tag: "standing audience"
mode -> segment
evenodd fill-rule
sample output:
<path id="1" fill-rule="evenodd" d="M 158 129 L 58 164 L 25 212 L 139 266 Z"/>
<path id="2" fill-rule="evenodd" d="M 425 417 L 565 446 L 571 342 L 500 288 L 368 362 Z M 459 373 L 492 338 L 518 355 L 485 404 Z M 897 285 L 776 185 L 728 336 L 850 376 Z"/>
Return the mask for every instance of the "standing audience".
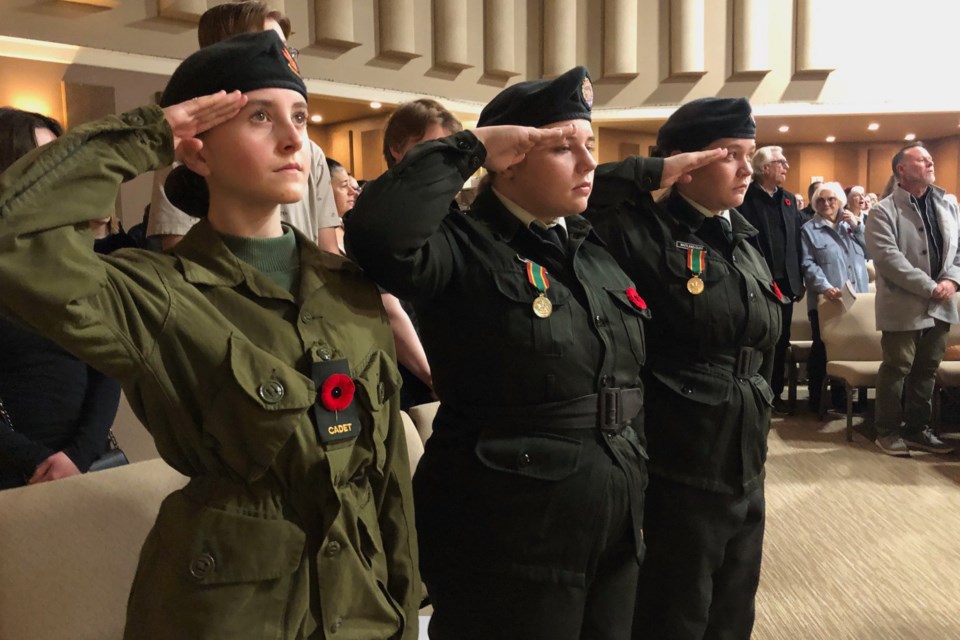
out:
<path id="1" fill-rule="evenodd" d="M 826 375 L 826 350 L 820 336 L 818 306 L 820 296 L 833 301 L 839 301 L 848 282 L 855 293 L 868 292 L 868 277 L 864 254 L 864 224 L 859 216 L 846 209 L 847 199 L 839 184 L 834 182 L 820 183 L 812 198 L 817 216 L 802 227 L 802 263 L 807 291 L 807 309 L 812 332 L 812 345 L 807 364 L 809 387 L 809 407 L 811 411 L 819 411 L 822 385 Z M 834 386 L 832 398 L 834 408 L 841 408 L 841 388 Z"/>
<path id="2" fill-rule="evenodd" d="M 800 230 L 804 221 L 800 215 L 795 197 L 782 187 L 790 167 L 779 146 L 760 147 L 753 156 L 753 179 L 737 211 L 760 232 L 749 240 L 763 255 L 779 289 L 789 300 L 797 301 L 804 295 L 804 289 L 801 263 L 801 249 Z M 782 316 L 781 329 L 774 356 L 771 385 L 774 396 L 774 410 L 780 413 L 787 413 L 789 409 L 781 396 L 784 387 L 786 356 L 790 341 L 793 305 L 782 305 L 780 309 Z"/>
<path id="3" fill-rule="evenodd" d="M 886 454 L 906 457 L 911 449 L 947 454 L 953 449 L 935 435 L 930 427 L 935 376 L 944 354 L 950 325 L 958 321 L 956 295 L 960 274 L 960 255 L 958 251 L 958 208 L 944 200 L 944 191 L 935 186 L 934 160 L 921 142 L 902 147 L 892 159 L 892 193 L 881 200 L 869 215 L 866 228 L 866 243 L 877 273 L 876 324 L 882 335 L 883 361 L 878 374 L 876 394 L 876 445 Z"/>
<path id="4" fill-rule="evenodd" d="M 94 461 L 107 450 L 109 431 L 115 418 L 120 398 L 120 384 L 82 362 L 52 341 L 32 331 L 27 319 L 16 323 L 0 314 L 0 454 L 0 489 L 4 489 L 58 479 L 86 472 Z M 29 152 L 58 138 L 63 132 L 59 123 L 46 116 L 10 108 L 0 108 L 0 173 Z M 93 244 L 93 230 L 90 224 L 89 235 Z M 0 298 L 0 312 L 5 302 Z"/>

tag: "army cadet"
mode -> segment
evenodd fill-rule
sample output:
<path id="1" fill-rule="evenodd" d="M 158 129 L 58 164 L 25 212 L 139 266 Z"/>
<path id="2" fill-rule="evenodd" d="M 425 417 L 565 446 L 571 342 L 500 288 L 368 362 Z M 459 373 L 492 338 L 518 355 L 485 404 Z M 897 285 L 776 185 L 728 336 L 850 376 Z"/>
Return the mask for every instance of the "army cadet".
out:
<path id="1" fill-rule="evenodd" d="M 345 217 L 347 250 L 379 284 L 402 299 L 413 300 L 441 405 L 414 480 L 422 569 L 434 609 L 429 631 L 432 639 L 609 639 L 629 637 L 638 564 L 643 552 L 641 511 L 645 475 L 639 370 L 644 360 L 645 302 L 582 217 L 593 182 L 592 86 L 586 69 L 579 66 L 553 80 L 522 82 L 505 89 L 482 110 L 478 128 L 414 146 L 392 169 L 365 187 L 352 213 Z M 492 174 L 467 214 L 449 213 L 449 202 L 481 164 Z"/>
<path id="2" fill-rule="evenodd" d="M 764 466 L 772 397 L 769 384 L 773 349 L 780 332 L 780 306 L 785 303 L 760 253 L 747 240 L 758 232 L 737 212 L 752 175 L 751 158 L 755 148 L 755 124 L 747 100 L 706 98 L 680 106 L 658 133 L 657 148 L 662 156 L 705 149 L 721 149 L 718 160 L 691 173 L 688 180 L 676 184 L 660 203 L 654 203 L 642 178 L 653 170 L 652 161 L 633 158 L 600 167 L 588 217 L 649 305 L 645 419 L 650 459 L 645 518 L 646 560 L 640 572 L 634 638 L 664 640 L 749 639 L 754 617 L 754 598 L 759 579 L 764 523 Z"/>
<path id="3" fill-rule="evenodd" d="M 125 638 L 140 640 L 183 638 L 416 638 L 420 588 L 407 456 L 397 403 L 399 382 L 390 333 L 375 285 L 343 258 L 322 252 L 306 236 L 281 223 L 279 204 L 299 201 L 306 182 L 302 133 L 307 121 L 307 92 L 294 60 L 273 30 L 241 35 L 206 48 L 186 59 L 173 74 L 159 106 L 150 106 L 85 125 L 23 158 L 0 177 L 0 281 L 3 310 L 121 382 L 137 415 L 149 429 L 164 460 L 191 479 L 185 487 L 166 498 L 144 546 L 129 600 Z M 124 250 L 102 258 L 93 253 L 90 233 L 79 225 L 113 204 L 120 182 L 172 162 L 175 148 L 180 161 L 207 180 L 209 212 L 168 255 Z"/>

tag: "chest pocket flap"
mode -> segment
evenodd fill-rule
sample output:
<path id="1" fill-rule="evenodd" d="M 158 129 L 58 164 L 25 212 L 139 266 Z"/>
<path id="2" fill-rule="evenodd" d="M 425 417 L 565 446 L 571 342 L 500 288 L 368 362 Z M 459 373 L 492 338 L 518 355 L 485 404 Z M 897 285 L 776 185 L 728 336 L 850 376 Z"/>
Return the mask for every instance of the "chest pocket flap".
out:
<path id="1" fill-rule="evenodd" d="M 246 479 L 255 479 L 263 475 L 272 463 L 277 453 L 290 437 L 315 399 L 316 393 L 311 380 L 268 352 L 258 348 L 241 336 L 232 333 L 229 342 L 229 366 L 227 378 L 222 384 L 204 421 L 204 430 L 215 439 L 218 453 L 229 466 Z"/>
<path id="2" fill-rule="evenodd" d="M 401 379 L 397 366 L 387 353 L 376 349 L 359 366 L 356 373 L 357 395 L 362 406 L 361 419 L 365 432 L 371 435 L 377 472 L 382 474 L 387 455 L 385 444 L 388 430 L 390 426 L 390 420 L 385 414 L 388 409 L 389 402 L 401 387 Z"/>
<path id="3" fill-rule="evenodd" d="M 494 282 L 497 290 L 503 295 L 512 300 L 529 306 L 539 293 L 528 280 L 525 272 L 517 271 L 503 271 L 493 273 Z M 572 295 L 568 288 L 556 284 L 548 272 L 547 278 L 550 284 L 545 294 L 554 306 L 560 306 L 566 303 Z"/>

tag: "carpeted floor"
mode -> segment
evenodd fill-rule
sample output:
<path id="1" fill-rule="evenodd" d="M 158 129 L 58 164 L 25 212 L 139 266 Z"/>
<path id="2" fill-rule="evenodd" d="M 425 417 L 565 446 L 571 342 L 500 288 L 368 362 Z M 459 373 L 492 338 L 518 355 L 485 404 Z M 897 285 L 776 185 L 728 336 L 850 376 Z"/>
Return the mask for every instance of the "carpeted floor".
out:
<path id="1" fill-rule="evenodd" d="M 943 456 L 915 452 L 910 459 L 897 459 L 881 454 L 871 442 L 858 433 L 853 443 L 845 442 L 843 417 L 824 422 L 801 411 L 795 416 L 774 419 L 771 430 L 767 468 L 767 524 L 763 570 L 757 604 L 754 640 L 960 640 L 960 453 Z M 960 434 L 945 434 L 944 438 L 960 446 Z"/>

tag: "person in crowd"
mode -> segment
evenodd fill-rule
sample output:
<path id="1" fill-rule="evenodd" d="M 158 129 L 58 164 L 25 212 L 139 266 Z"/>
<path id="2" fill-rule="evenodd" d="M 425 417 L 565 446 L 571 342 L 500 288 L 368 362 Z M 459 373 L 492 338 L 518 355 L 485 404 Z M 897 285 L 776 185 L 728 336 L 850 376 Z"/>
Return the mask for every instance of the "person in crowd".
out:
<path id="1" fill-rule="evenodd" d="M 108 434 L 115 418 L 120 396 L 120 384 L 82 362 L 50 340 L 0 314 L 0 421 L 0 490 L 68 477 L 87 471 L 92 463 L 107 450 Z M 62 135 L 62 128 L 56 120 L 40 114 L 5 107 L 0 109 L 0 174 L 22 156 Z M 5 306 L 0 299 L 0 311 Z"/>
<path id="2" fill-rule="evenodd" d="M 868 192 L 865 196 L 865 200 L 867 207 L 868 212 L 876 206 L 879 201 L 877 194 L 872 192 Z"/>
<path id="3" fill-rule="evenodd" d="M 866 220 L 868 216 L 869 210 L 866 200 L 866 195 L 865 190 L 862 186 L 857 185 L 848 187 L 844 190 L 845 200 L 844 209 L 841 213 L 841 217 L 845 217 L 847 211 L 852 216 L 856 217 L 859 223 L 860 229 L 865 228 Z M 869 255 L 865 254 L 865 260 L 869 259 Z"/>
<path id="4" fill-rule="evenodd" d="M 432 382 L 429 364 L 411 317 L 396 296 L 381 290 L 381 298 L 393 331 L 400 373 L 403 380 L 400 405 L 402 410 L 406 410 L 412 406 L 432 401 Z M 342 217 L 353 208 L 360 191 L 354 184 L 353 178 L 339 162 L 328 157 L 326 161 L 329 168 L 338 214 Z M 343 230 L 341 226 L 337 231 L 339 248 L 342 254 L 346 256 L 343 244 Z"/>
<path id="5" fill-rule="evenodd" d="M 807 220 L 803 216 L 803 212 L 805 208 L 805 196 L 799 193 L 795 193 L 795 197 L 798 209 L 801 213 L 801 219 L 804 224 Z"/>
<path id="6" fill-rule="evenodd" d="M 281 38 L 273 30 L 238 35 L 192 54 L 174 72 L 159 103 L 85 125 L 20 160 L 0 177 L 0 243 L 8 248 L 0 264 L 3 310 L 124 383 L 134 411 L 153 436 L 161 456 L 190 481 L 165 499 L 145 543 L 128 602 L 125 637 L 129 639 L 331 637 L 416 639 L 421 595 L 408 461 L 397 399 L 399 383 L 391 337 L 376 288 L 349 260 L 319 250 L 311 238 L 282 223 L 280 205 L 298 202 L 307 188 L 306 162 L 307 90 Z M 91 251 L 91 234 L 76 225 L 113 204 L 120 182 L 171 163 L 175 154 L 189 170 L 203 177 L 208 188 L 208 211 L 168 256 L 132 249 L 101 257 Z"/>
<path id="7" fill-rule="evenodd" d="M 708 149 L 720 159 L 691 173 L 687 182 L 678 182 L 659 204 L 645 192 L 651 188 L 636 157 L 599 167 L 588 217 L 620 265 L 637 284 L 652 313 L 644 381 L 650 480 L 646 495 L 644 527 L 647 554 L 639 576 L 634 639 L 700 640 L 706 638 L 749 639 L 754 619 L 754 600 L 759 580 L 765 517 L 764 468 L 772 395 L 769 384 L 783 316 L 781 306 L 791 304 L 778 287 L 763 257 L 749 240 L 758 233 L 738 211 L 750 184 L 756 127 L 747 99 L 703 98 L 680 106 L 657 133 L 656 152 L 669 162 L 680 154 Z M 795 214 L 790 198 L 778 190 L 781 205 Z"/>
<path id="8" fill-rule="evenodd" d="M 367 186 L 345 222 L 347 251 L 384 288 L 414 303 L 441 405 L 414 480 L 422 569 L 434 609 L 430 624 L 430 638 L 464 640 L 508 637 L 551 640 L 623 638 L 629 634 L 639 559 L 643 556 L 642 515 L 645 472 L 641 414 L 640 369 L 644 361 L 645 302 L 582 217 L 593 182 L 592 86 L 586 69 L 579 66 L 551 80 L 520 82 L 502 91 L 482 110 L 477 129 L 414 145 L 390 170 Z M 491 178 L 467 214 L 450 214 L 450 203 L 467 179 L 483 165 Z M 660 175 L 649 174 L 650 184 L 657 187 Z"/>
<path id="9" fill-rule="evenodd" d="M 865 260 L 864 221 L 849 208 L 846 196 L 837 182 L 825 182 L 819 186 L 813 197 L 817 215 L 810 223 L 804 225 L 801 233 L 803 257 L 802 264 L 807 291 L 807 308 L 812 331 L 812 346 L 807 365 L 809 384 L 809 407 L 811 411 L 819 411 L 822 385 L 826 374 L 826 350 L 820 337 L 818 307 L 820 295 L 829 300 L 839 301 L 843 294 L 842 289 L 849 283 L 855 293 L 867 292 L 869 281 Z M 839 386 L 834 386 L 832 399 L 834 408 L 845 408 L 842 391 Z"/>
<path id="10" fill-rule="evenodd" d="M 883 360 L 878 374 L 876 392 L 876 445 L 886 454 L 906 457 L 911 449 L 947 454 L 953 449 L 935 435 L 930 427 L 935 374 L 943 358 L 950 325 L 958 321 L 956 293 L 960 277 L 960 255 L 958 251 L 958 208 L 944 200 L 944 191 L 935 186 L 934 160 L 922 143 L 915 142 L 900 149 L 892 159 L 893 181 L 892 193 L 881 200 L 869 215 L 866 227 L 866 243 L 876 270 L 876 324 L 881 333 Z"/>
<path id="11" fill-rule="evenodd" d="M 779 146 L 759 147 L 753 157 L 753 178 L 738 212 L 760 232 L 749 240 L 764 256 L 780 291 L 790 300 L 797 301 L 804 295 L 802 271 L 800 267 L 801 257 L 800 229 L 803 223 L 794 195 L 782 188 L 790 166 Z M 774 396 L 774 410 L 780 413 L 789 413 L 789 408 L 781 396 L 784 389 L 786 353 L 790 343 L 790 330 L 792 321 L 793 305 L 780 305 L 782 315 L 781 332 L 775 350 L 771 386 Z"/>
<path id="12" fill-rule="evenodd" d="M 191 181 L 190 173 L 170 176 L 170 167 L 156 171 L 147 230 L 147 237 L 159 241 L 163 250 L 169 251 L 202 216 L 207 200 L 202 190 L 203 182 Z M 284 204 L 281 209 L 282 219 L 318 243 L 321 248 L 332 253 L 338 253 L 337 230 L 341 225 L 331 189 L 331 181 L 322 149 L 303 133 L 309 153 L 305 154 L 305 163 L 309 168 L 310 179 L 303 197 L 299 202 Z M 201 15 L 198 27 L 199 47 L 205 47 L 237 34 L 273 29 L 286 41 L 292 31 L 289 18 L 279 11 L 271 10 L 266 3 L 255 1 L 222 3 L 209 9 Z M 288 49 L 295 63 L 297 49 Z M 175 194 L 167 193 L 175 189 Z"/>
<path id="13" fill-rule="evenodd" d="M 333 158 L 327 157 L 325 161 L 328 169 L 335 204 L 338 216 L 342 218 L 345 214 L 353 208 L 360 193 L 359 188 L 354 186 L 353 178 L 342 164 Z M 335 228 L 339 254 L 343 254 L 343 230 L 342 225 Z"/>
<path id="14" fill-rule="evenodd" d="M 823 181 L 813 181 L 808 185 L 806 198 L 807 202 L 806 206 L 800 209 L 801 224 L 805 224 L 811 220 L 812 220 L 816 212 L 814 208 L 812 199 L 813 194 L 822 182 Z"/>

